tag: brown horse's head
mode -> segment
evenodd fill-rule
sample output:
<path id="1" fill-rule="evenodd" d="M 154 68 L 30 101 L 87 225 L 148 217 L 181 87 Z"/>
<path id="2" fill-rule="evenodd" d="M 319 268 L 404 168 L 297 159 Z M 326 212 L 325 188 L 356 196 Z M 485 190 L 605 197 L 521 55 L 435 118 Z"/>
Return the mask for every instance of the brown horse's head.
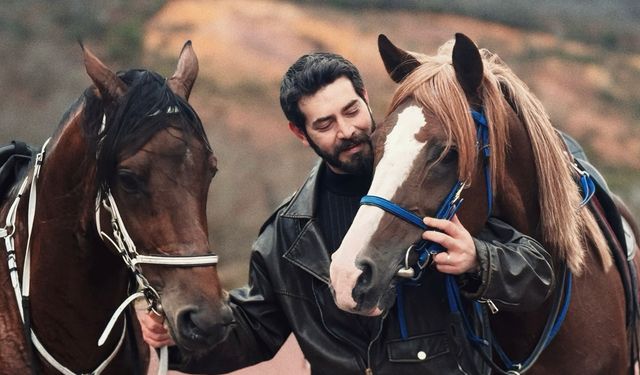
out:
<path id="1" fill-rule="evenodd" d="M 183 257 L 210 255 L 207 229 L 206 206 L 209 185 L 217 170 L 217 162 L 206 136 L 200 119 L 187 101 L 198 72 L 198 61 L 189 41 L 182 50 L 175 74 L 167 81 L 156 73 L 144 70 L 133 70 L 117 74 L 110 70 L 85 48 L 84 53 L 86 70 L 96 86 L 86 91 L 85 128 L 95 146 L 90 152 L 96 155 L 96 188 L 103 196 L 110 191 L 116 203 L 126 231 L 140 255 Z M 203 346 L 211 346 L 224 338 L 232 321 L 232 316 L 219 282 L 215 265 L 173 265 L 139 264 L 138 269 L 161 298 L 161 305 L 171 331 L 178 345 L 194 351 Z M 103 210 L 99 220 L 106 234 L 115 238 L 107 210 Z"/>
<path id="2" fill-rule="evenodd" d="M 456 40 L 443 45 L 436 56 L 427 56 L 406 52 L 396 47 L 384 36 L 379 37 L 379 49 L 391 78 L 400 83 L 385 121 L 373 134 L 375 172 L 369 194 L 387 199 L 421 216 L 433 216 L 457 181 L 465 182 L 464 201 L 459 216 L 467 229 L 473 234 L 481 229 L 488 216 L 488 193 L 495 194 L 492 214 L 501 217 L 523 232 L 537 237 L 560 259 L 566 259 L 574 271 L 580 271 L 583 253 L 580 231 L 582 219 L 576 214 L 580 199 L 560 142 L 549 122 L 543 108 L 526 87 L 497 56 L 485 50 L 478 50 L 474 43 L 462 34 L 456 34 Z M 332 255 L 331 280 L 338 306 L 345 310 L 367 315 L 375 315 L 390 307 L 394 300 L 396 275 L 405 260 L 406 250 L 421 237 L 421 229 L 376 207 L 362 206 L 338 250 Z M 490 172 L 491 185 L 485 182 L 484 163 L 478 148 L 476 127 L 471 110 L 482 110 L 489 125 L 490 157 L 486 165 Z"/>

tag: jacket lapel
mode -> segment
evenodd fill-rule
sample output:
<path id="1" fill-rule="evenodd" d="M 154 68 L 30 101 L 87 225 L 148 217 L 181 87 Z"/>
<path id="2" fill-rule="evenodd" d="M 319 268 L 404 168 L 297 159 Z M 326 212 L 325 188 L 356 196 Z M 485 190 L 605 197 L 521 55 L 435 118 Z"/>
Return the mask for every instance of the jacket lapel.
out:
<path id="1" fill-rule="evenodd" d="M 330 260 L 324 239 L 318 226 L 315 217 L 317 198 L 319 177 L 321 170 L 326 167 L 323 162 L 318 162 L 305 182 L 292 199 L 289 205 L 284 211 L 281 216 L 282 219 L 299 221 L 298 226 L 300 229 L 298 235 L 283 257 L 325 283 L 329 285 L 329 272 Z"/>

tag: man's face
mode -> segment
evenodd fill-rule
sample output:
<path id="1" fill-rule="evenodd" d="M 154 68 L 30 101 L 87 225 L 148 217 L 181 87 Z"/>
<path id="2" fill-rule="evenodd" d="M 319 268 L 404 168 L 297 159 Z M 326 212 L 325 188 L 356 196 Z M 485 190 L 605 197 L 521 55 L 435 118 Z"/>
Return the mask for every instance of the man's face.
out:
<path id="1" fill-rule="evenodd" d="M 317 154 L 323 158 L 334 172 L 342 174 L 371 174 L 372 169 L 373 157 L 370 135 L 373 127 L 373 120 L 367 104 L 356 92 L 350 80 L 345 77 L 340 77 L 311 96 L 303 97 L 299 102 L 299 107 L 306 119 L 306 134 L 297 135 L 307 144 L 315 150 Z"/>

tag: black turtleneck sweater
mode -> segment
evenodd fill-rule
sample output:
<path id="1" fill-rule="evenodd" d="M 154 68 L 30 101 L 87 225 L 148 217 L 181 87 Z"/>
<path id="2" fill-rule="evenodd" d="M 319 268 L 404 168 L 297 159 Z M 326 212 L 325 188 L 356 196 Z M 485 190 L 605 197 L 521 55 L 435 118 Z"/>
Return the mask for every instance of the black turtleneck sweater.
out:
<path id="1" fill-rule="evenodd" d="M 371 176 L 363 176 L 347 174 L 335 174 L 327 165 L 323 170 L 320 180 L 320 188 L 318 194 L 317 218 L 324 238 L 330 254 L 337 250 L 352 222 L 360 205 L 359 203 L 362 196 L 366 195 L 371 183 Z"/>

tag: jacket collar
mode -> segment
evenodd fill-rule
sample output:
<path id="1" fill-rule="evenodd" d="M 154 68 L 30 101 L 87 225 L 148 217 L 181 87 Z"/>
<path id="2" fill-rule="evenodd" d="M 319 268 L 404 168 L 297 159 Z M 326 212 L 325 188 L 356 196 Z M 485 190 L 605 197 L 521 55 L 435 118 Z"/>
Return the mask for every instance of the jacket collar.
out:
<path id="1" fill-rule="evenodd" d="M 284 218 L 296 220 L 301 220 L 300 227 L 301 229 L 295 240 L 284 254 L 284 258 L 306 271 L 326 284 L 330 284 L 329 273 L 330 261 L 327 248 L 323 237 L 317 223 L 315 216 L 319 183 L 319 177 L 326 166 L 323 161 L 319 161 L 312 170 L 309 176 L 302 186 L 294 195 L 290 203 L 280 216 Z"/>
<path id="2" fill-rule="evenodd" d="M 319 186 L 319 177 L 326 166 L 324 162 L 320 159 L 312 169 L 308 177 L 299 190 L 293 196 L 290 203 L 281 215 L 282 217 L 287 218 L 310 219 L 315 217 L 315 211 L 317 200 L 317 194 Z"/>

